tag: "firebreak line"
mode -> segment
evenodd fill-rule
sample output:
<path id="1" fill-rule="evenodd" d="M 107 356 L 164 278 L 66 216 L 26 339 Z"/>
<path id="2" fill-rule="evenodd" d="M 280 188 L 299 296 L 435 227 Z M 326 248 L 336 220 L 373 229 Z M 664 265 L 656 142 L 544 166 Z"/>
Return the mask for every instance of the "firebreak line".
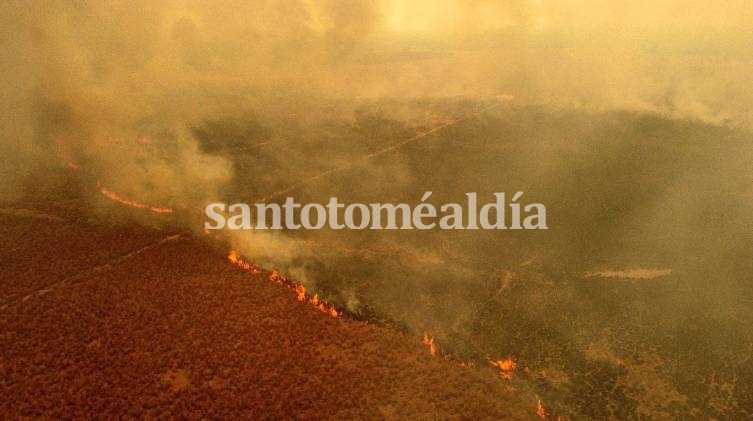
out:
<path id="1" fill-rule="evenodd" d="M 444 123 L 425 132 L 419 133 L 409 138 L 402 140 L 380 150 L 368 154 L 349 162 L 331 168 L 268 195 L 257 199 L 253 201 L 254 205 L 268 202 L 271 200 L 287 194 L 301 187 L 312 183 L 335 173 L 358 166 L 372 159 L 397 150 L 406 145 L 422 139 L 432 134 L 459 123 L 465 121 L 475 118 L 481 114 L 500 105 L 496 103 L 482 109 L 466 117 L 453 120 Z"/>

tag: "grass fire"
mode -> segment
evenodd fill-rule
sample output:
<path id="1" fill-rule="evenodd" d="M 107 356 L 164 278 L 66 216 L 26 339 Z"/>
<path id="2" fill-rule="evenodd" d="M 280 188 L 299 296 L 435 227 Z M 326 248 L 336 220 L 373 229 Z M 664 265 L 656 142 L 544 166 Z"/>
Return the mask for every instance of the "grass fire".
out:
<path id="1" fill-rule="evenodd" d="M 747 2 L 645 2 L 397 0 L 276 2 L 120 1 L 86 2 L 9 0 L 2 2 L 0 148 L 7 158 L 0 172 L 0 419 L 509 419 L 513 420 L 746 419 L 753 417 L 753 236 L 753 99 L 749 31 L 753 10 Z"/>

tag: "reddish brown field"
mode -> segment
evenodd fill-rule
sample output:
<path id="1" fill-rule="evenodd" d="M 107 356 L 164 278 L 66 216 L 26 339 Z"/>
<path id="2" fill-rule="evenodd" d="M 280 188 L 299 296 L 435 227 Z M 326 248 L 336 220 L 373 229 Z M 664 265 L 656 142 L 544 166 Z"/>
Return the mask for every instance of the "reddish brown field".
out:
<path id="1" fill-rule="evenodd" d="M 6 208 L 0 214 L 0 336 L 0 412 L 4 419 L 178 418 L 189 419 L 289 418 L 310 419 L 444 419 L 448 418 L 527 419 L 536 417 L 536 397 L 523 391 L 514 391 L 490 368 L 466 368 L 453 361 L 431 356 L 421 339 L 391 328 L 343 317 L 335 319 L 295 300 L 294 291 L 266 280 L 267 274 L 255 275 L 229 264 L 222 252 L 191 236 L 131 226 L 115 228 L 89 221 L 62 207 L 42 211 L 29 208 Z"/>

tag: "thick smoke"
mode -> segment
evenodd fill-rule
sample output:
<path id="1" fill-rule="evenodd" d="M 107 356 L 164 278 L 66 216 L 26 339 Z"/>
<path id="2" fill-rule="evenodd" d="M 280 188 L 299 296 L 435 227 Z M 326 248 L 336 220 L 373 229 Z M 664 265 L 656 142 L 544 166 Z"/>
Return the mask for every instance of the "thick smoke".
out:
<path id="1" fill-rule="evenodd" d="M 348 3 L 325 1 L 209 3 L 189 0 L 156 2 L 47 2 L 37 8 L 19 0 L 2 3 L 3 118 L 0 148 L 7 158 L 0 183 L 3 201 L 38 195 L 59 185 L 57 169 L 69 162 L 82 167 L 95 182 L 145 203 L 198 210 L 211 200 L 253 200 L 350 159 L 354 159 L 441 122 L 471 114 L 461 100 L 486 101 L 504 94 L 520 106 L 546 105 L 554 110 L 584 109 L 593 111 L 636 110 L 731 127 L 750 128 L 753 93 L 749 89 L 751 50 L 745 41 L 751 7 L 744 1 L 715 5 L 704 2 L 619 2 L 606 6 L 583 2 L 483 1 L 375 1 Z M 387 191 L 377 182 L 359 185 L 357 190 L 388 193 L 415 188 L 415 163 L 397 160 L 377 177 L 390 177 Z M 249 241 L 273 256 L 278 241 Z M 283 255 L 298 256 L 302 247 L 285 246 Z M 255 160 L 280 165 L 273 175 Z M 313 198 L 322 185 L 305 187 Z"/>
<path id="2" fill-rule="evenodd" d="M 299 101 L 296 95 L 317 98 L 448 97 L 492 97 L 501 92 L 513 93 L 519 103 L 649 110 L 721 124 L 750 125 L 753 94 L 749 91 L 751 55 L 746 29 L 753 15 L 749 2 L 614 2 L 597 6 L 590 2 L 476 1 L 383 1 L 343 3 L 334 1 L 254 2 L 229 1 L 218 4 L 199 1 L 129 2 L 45 2 L 34 7 L 23 1 L 9 1 L 2 4 L 3 150 L 18 157 L 3 178 L 4 197 L 24 190 L 19 183 L 49 179 L 44 172 L 51 147 L 61 149 L 64 154 L 102 155 L 112 142 L 129 143 L 141 136 L 185 136 L 179 132 L 202 121 L 209 114 L 257 106 L 259 97 L 282 104 Z"/>
<path id="3" fill-rule="evenodd" d="M 214 6 L 200 2 L 141 2 L 46 2 L 35 7 L 25 2 L 3 2 L 3 124 L 2 151 L 16 158 L 3 171 L 2 196 L 8 200 L 30 191 L 31 186 L 55 185 L 54 173 L 47 170 L 60 160 L 88 166 L 102 182 L 129 194 L 168 204 L 195 205 L 213 197 L 230 177 L 228 162 L 222 158 L 200 152 L 190 129 L 215 116 L 249 107 L 256 97 L 273 98 L 290 90 L 320 90 L 299 79 L 304 75 L 328 73 L 327 67 L 341 55 L 349 53 L 374 24 L 376 10 L 368 3 L 360 3 L 344 13 L 336 3 L 309 4 L 304 2 L 281 5 L 240 2 Z"/>

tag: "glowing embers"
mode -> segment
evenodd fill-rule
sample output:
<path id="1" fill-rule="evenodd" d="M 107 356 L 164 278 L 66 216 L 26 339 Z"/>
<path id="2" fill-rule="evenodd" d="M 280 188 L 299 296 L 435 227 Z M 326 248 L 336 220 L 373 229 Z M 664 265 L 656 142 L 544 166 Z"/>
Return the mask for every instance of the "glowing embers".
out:
<path id="1" fill-rule="evenodd" d="M 491 365 L 496 367 L 499 369 L 500 375 L 503 379 L 512 380 L 514 372 L 517 368 L 517 363 L 510 357 L 505 359 L 501 359 L 494 361 L 490 361 Z"/>
<path id="2" fill-rule="evenodd" d="M 342 313 L 337 310 L 333 305 L 330 305 L 320 299 L 317 295 L 309 296 L 304 285 L 292 282 L 281 275 L 276 271 L 273 271 L 268 278 L 272 282 L 282 285 L 292 290 L 296 293 L 296 298 L 298 301 L 308 303 L 321 312 L 335 318 L 341 317 Z M 263 269 L 245 260 L 234 250 L 230 250 L 228 254 L 228 260 L 238 267 L 249 271 L 255 274 L 261 274 Z"/>
<path id="3" fill-rule="evenodd" d="M 164 207 L 157 207 L 141 203 L 122 197 L 116 193 L 100 185 L 100 190 L 101 194 L 110 199 L 119 203 L 132 207 L 140 209 L 145 209 L 155 213 L 164 214 L 170 214 L 174 212 L 172 208 Z"/>

